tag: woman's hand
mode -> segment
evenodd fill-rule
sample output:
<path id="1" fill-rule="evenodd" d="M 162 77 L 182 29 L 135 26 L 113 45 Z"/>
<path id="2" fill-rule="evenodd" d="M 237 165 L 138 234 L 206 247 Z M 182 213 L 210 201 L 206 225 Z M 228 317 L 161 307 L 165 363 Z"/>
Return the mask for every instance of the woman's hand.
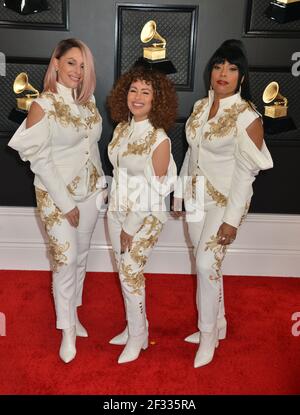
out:
<path id="1" fill-rule="evenodd" d="M 76 207 L 72 209 L 72 210 L 65 214 L 65 216 L 68 221 L 70 225 L 76 228 L 79 224 L 79 209 Z"/>
<path id="2" fill-rule="evenodd" d="M 235 240 L 237 232 L 237 228 L 230 225 L 226 223 L 223 223 L 220 227 L 217 234 L 219 244 L 224 245 L 228 245 L 232 243 Z"/>
<path id="3" fill-rule="evenodd" d="M 172 215 L 176 218 L 181 217 L 183 213 L 182 210 L 183 200 L 184 199 L 175 197 L 173 198 L 172 209 Z"/>
<path id="4" fill-rule="evenodd" d="M 122 229 L 120 236 L 121 254 L 123 254 L 127 248 L 129 252 L 130 251 L 132 244 L 133 236 L 128 234 Z"/>

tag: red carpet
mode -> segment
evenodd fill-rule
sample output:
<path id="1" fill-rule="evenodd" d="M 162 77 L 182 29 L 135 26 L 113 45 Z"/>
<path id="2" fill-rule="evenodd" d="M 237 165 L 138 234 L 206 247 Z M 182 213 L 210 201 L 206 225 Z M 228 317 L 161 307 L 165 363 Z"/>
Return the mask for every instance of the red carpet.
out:
<path id="1" fill-rule="evenodd" d="M 193 369 L 193 360 L 198 346 L 185 343 L 182 338 L 196 330 L 196 316 L 194 304 L 195 288 L 195 279 L 187 275 L 147 275 L 147 302 L 150 325 L 150 340 L 154 343 L 134 362 L 123 365 L 117 365 L 117 358 L 123 348 L 107 344 L 109 339 L 124 328 L 122 303 L 116 275 L 108 273 L 89 273 L 86 280 L 84 303 L 80 316 L 89 333 L 89 339 L 77 339 L 77 358 L 67 365 L 61 362 L 58 356 L 60 341 L 60 332 L 54 328 L 54 311 L 50 294 L 50 272 L 0 271 L 0 311 L 6 315 L 6 337 L 0 337 L 0 394 L 209 394 L 300 394 L 300 336 L 292 336 L 292 314 L 300 311 L 300 279 L 260 277 L 226 277 L 224 282 L 228 324 L 228 338 L 222 341 L 211 364 L 199 369 Z"/>

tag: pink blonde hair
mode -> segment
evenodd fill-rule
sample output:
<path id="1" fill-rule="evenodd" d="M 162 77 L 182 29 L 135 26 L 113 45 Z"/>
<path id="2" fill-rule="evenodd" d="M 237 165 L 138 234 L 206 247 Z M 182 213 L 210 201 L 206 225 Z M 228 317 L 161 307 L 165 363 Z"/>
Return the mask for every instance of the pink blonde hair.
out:
<path id="1" fill-rule="evenodd" d="M 90 50 L 86 44 L 78 39 L 71 38 L 60 41 L 52 53 L 49 65 L 45 75 L 44 82 L 44 91 L 50 91 L 55 93 L 57 92 L 56 83 L 57 79 L 57 75 L 54 63 L 55 59 L 60 59 L 66 52 L 72 48 L 79 48 L 81 52 L 83 57 L 84 67 L 84 74 L 82 82 L 77 89 L 76 98 L 76 103 L 80 104 L 84 104 L 89 101 L 95 90 L 96 84 L 96 79 L 93 56 Z"/>

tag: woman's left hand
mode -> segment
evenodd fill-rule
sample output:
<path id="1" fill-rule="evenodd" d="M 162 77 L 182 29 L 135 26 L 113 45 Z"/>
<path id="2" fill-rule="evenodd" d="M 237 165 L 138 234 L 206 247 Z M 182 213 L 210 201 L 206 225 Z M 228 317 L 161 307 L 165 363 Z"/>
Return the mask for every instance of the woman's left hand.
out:
<path id="1" fill-rule="evenodd" d="M 132 245 L 133 236 L 128 234 L 122 229 L 120 237 L 121 250 L 121 254 L 123 254 L 126 250 L 126 249 L 130 250 Z"/>
<path id="2" fill-rule="evenodd" d="M 217 234 L 219 244 L 224 245 L 228 245 L 232 243 L 235 240 L 237 232 L 237 228 L 233 226 L 226 223 L 223 223 L 220 227 Z"/>

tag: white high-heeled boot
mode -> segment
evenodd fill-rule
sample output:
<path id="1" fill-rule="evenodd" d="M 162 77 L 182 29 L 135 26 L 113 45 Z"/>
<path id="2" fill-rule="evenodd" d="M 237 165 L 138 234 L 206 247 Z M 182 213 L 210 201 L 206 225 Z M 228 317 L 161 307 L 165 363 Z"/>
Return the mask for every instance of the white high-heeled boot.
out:
<path id="1" fill-rule="evenodd" d="M 227 322 L 225 316 L 222 317 L 217 319 L 218 339 L 221 340 L 225 339 L 226 338 L 227 326 Z M 200 342 L 200 331 L 199 331 L 187 336 L 184 340 L 184 341 L 195 344 L 199 344 Z"/>
<path id="2" fill-rule="evenodd" d="M 126 344 L 128 340 L 128 326 L 126 326 L 124 330 L 119 334 L 112 338 L 109 342 L 110 344 L 117 345 L 126 345 Z M 148 331 L 149 324 L 147 318 L 146 320 L 146 325 Z"/>
<path id="3" fill-rule="evenodd" d="M 75 317 L 76 335 L 79 337 L 88 337 L 88 333 L 86 329 L 84 327 L 79 320 L 77 310 L 77 306 L 76 308 L 75 313 Z"/>
<path id="4" fill-rule="evenodd" d="M 216 346 L 217 348 L 218 346 L 218 331 L 216 326 L 212 332 L 201 332 L 201 338 L 200 345 L 196 354 L 194 362 L 194 367 L 197 368 L 205 365 L 211 362 L 213 358 Z"/>
<path id="5" fill-rule="evenodd" d="M 64 329 L 62 331 L 62 340 L 60 348 L 59 353 L 60 358 L 66 363 L 68 363 L 75 358 L 76 354 L 76 349 L 75 345 L 76 341 L 76 330 L 75 326 L 70 327 L 72 328 Z"/>
<path id="6" fill-rule="evenodd" d="M 130 336 L 129 334 L 128 340 L 124 349 L 119 357 L 118 362 L 120 364 L 133 361 L 137 359 L 142 349 L 146 350 L 148 346 L 148 332 L 147 332 L 137 336 Z"/>

